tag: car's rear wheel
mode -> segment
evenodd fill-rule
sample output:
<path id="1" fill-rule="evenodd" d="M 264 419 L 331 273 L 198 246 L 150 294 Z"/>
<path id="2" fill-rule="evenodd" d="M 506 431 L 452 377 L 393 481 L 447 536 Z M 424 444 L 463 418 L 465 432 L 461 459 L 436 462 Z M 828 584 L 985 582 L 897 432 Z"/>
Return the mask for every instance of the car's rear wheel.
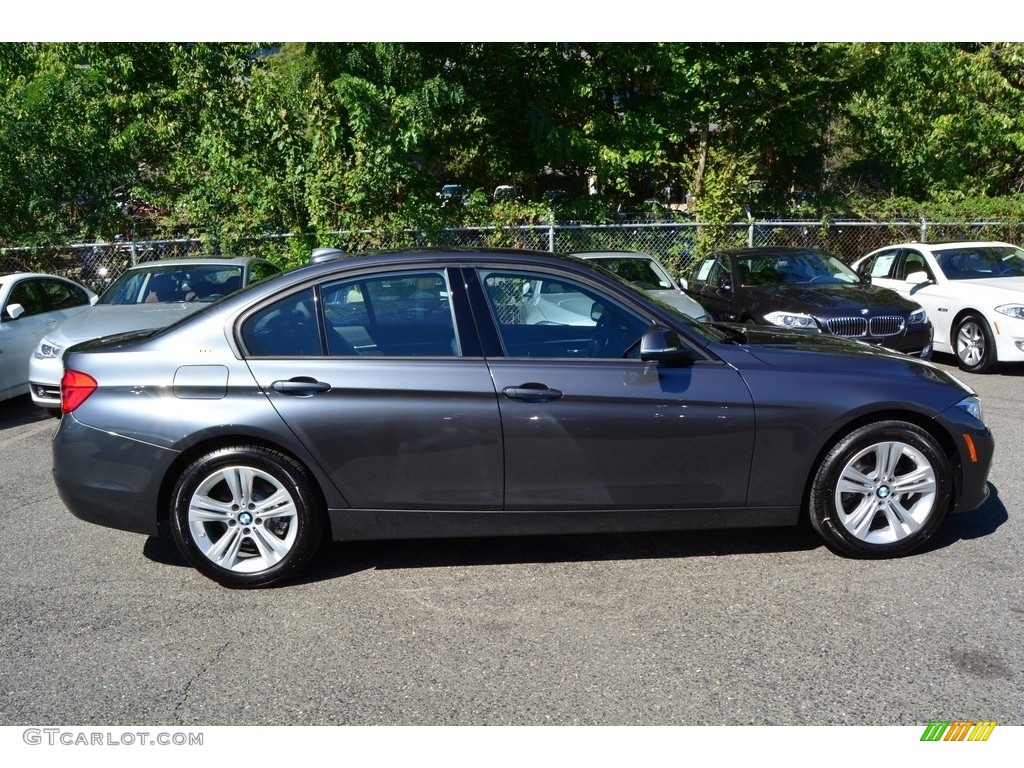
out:
<path id="1" fill-rule="evenodd" d="M 982 373 L 992 368 L 997 361 L 996 356 L 995 342 L 987 322 L 980 316 L 970 313 L 960 320 L 956 327 L 954 335 L 954 349 L 958 364 L 961 369 L 969 372 Z"/>
<path id="2" fill-rule="evenodd" d="M 236 588 L 266 587 L 288 578 L 301 570 L 315 553 L 324 533 L 324 513 L 307 472 L 302 466 L 282 453 L 258 446 L 238 446 L 216 450 L 192 462 L 181 474 L 172 493 L 171 526 L 173 538 L 185 558 L 201 572 L 224 586 Z"/>
<path id="3" fill-rule="evenodd" d="M 866 558 L 894 557 L 908 553 L 926 541 L 941 524 L 950 509 L 952 494 L 952 466 L 937 441 L 926 431 L 912 424 L 900 421 L 883 421 L 858 428 L 838 441 L 819 466 L 810 491 L 809 514 L 812 525 L 831 549 L 845 555 Z"/>

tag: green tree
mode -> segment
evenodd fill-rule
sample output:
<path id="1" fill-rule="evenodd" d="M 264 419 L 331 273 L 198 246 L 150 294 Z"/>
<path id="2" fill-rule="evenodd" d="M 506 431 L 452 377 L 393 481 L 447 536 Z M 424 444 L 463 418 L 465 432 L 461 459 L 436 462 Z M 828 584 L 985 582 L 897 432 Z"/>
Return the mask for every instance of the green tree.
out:
<path id="1" fill-rule="evenodd" d="M 887 44 L 861 44 L 851 46 L 852 76 L 861 84 L 846 106 L 843 141 L 849 155 L 840 170 L 846 185 L 865 184 L 874 194 L 895 195 L 921 200 L 949 195 L 997 195 L 1019 192 L 1024 178 L 1021 161 L 1024 156 L 1024 46 L 1018 43 L 990 44 L 921 43 Z"/>

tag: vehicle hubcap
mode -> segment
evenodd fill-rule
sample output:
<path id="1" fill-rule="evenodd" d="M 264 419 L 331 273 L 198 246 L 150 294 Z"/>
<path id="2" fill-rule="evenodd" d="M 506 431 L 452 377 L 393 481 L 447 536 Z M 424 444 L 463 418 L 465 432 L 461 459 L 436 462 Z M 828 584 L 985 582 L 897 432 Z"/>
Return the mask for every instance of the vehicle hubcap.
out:
<path id="1" fill-rule="evenodd" d="M 255 468 L 243 466 L 229 466 L 215 471 L 202 481 L 193 494 L 189 504 L 188 523 L 192 538 L 201 553 L 216 565 L 236 573 L 256 573 L 272 567 L 286 556 L 295 542 L 298 528 L 296 503 L 292 495 L 274 476 Z"/>
<path id="2" fill-rule="evenodd" d="M 979 327 L 976 323 L 966 323 L 961 326 L 957 336 L 957 350 L 958 356 L 967 366 L 974 366 L 980 363 L 985 353 L 984 338 Z"/>
<path id="3" fill-rule="evenodd" d="M 841 474 L 835 493 L 835 503 L 840 523 L 854 536 L 864 542 L 874 544 L 890 543 L 910 536 L 927 521 L 936 505 L 937 478 L 934 466 L 920 450 L 903 441 L 890 441 L 876 444 L 861 450 L 848 461 Z"/>

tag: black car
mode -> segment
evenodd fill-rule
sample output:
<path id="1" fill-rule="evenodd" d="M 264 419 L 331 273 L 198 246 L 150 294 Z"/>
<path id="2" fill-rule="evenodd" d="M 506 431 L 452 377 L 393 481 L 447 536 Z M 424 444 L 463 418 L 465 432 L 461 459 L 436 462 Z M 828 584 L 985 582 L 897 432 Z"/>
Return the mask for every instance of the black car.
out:
<path id="1" fill-rule="evenodd" d="M 719 321 L 785 327 L 864 341 L 927 359 L 932 353 L 932 325 L 922 307 L 891 290 L 871 285 L 870 278 L 861 276 L 833 256 L 804 248 L 770 247 L 719 251 L 697 262 L 686 281 L 686 291 L 703 306 L 712 318 Z"/>
<path id="2" fill-rule="evenodd" d="M 379 539 L 794 525 L 805 517 L 835 551 L 857 557 L 904 555 L 928 539 L 951 511 L 975 509 L 986 497 L 993 440 L 973 391 L 932 364 L 887 350 L 824 336 L 775 329 L 716 327 L 691 320 L 614 275 L 579 259 L 519 251 L 423 251 L 359 256 L 302 267 L 223 298 L 169 328 L 90 342 L 67 351 L 62 389 L 62 418 L 53 440 L 54 477 L 61 498 L 76 517 L 115 528 L 173 538 L 185 558 L 210 578 L 232 587 L 261 587 L 292 577 L 311 559 L 323 539 Z M 525 309 L 538 282 L 588 308 L 570 324 L 532 319 Z"/>

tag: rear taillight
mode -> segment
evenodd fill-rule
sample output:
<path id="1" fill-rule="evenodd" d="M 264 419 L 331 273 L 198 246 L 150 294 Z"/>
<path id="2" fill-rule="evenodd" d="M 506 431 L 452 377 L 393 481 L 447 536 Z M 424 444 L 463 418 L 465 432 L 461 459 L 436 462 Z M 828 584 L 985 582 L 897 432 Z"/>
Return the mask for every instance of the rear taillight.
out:
<path id="1" fill-rule="evenodd" d="M 63 414 L 71 413 L 85 401 L 97 388 L 97 381 L 89 375 L 78 371 L 66 370 L 61 380 L 61 410 Z"/>

